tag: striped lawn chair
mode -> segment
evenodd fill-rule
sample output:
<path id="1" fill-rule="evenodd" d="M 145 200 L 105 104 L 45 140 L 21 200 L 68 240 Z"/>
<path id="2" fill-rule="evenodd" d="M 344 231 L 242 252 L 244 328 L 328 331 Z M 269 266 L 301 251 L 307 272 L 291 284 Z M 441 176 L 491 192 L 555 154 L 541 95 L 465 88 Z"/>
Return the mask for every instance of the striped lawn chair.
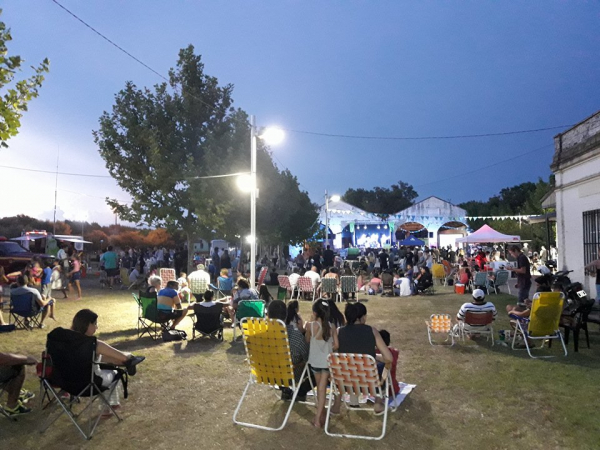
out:
<path id="1" fill-rule="evenodd" d="M 472 282 L 473 286 L 473 289 L 479 288 L 482 289 L 487 290 L 488 284 L 488 280 L 487 275 L 489 275 L 485 272 L 476 272 L 474 278 Z"/>
<path id="2" fill-rule="evenodd" d="M 170 268 L 160 268 L 159 273 L 159 275 L 161 279 L 161 288 L 165 288 L 168 281 L 176 281 L 177 279 L 176 274 L 174 269 Z"/>
<path id="3" fill-rule="evenodd" d="M 444 284 L 446 276 L 446 273 L 443 265 L 441 264 L 433 264 L 431 270 L 433 280 L 439 280 L 440 284 Z"/>
<path id="4" fill-rule="evenodd" d="M 285 275 L 279 275 L 278 278 L 279 287 L 282 289 L 286 289 L 286 299 L 287 297 L 287 292 L 289 292 L 291 298 L 292 291 L 292 287 L 289 278 L 289 276 Z"/>
<path id="5" fill-rule="evenodd" d="M 487 340 L 491 340 L 491 345 L 494 346 L 494 332 L 493 327 L 494 317 L 492 311 L 484 311 L 480 312 L 470 311 L 466 311 L 465 318 L 463 321 L 459 321 L 461 338 L 464 342 L 467 335 L 487 335 Z"/>
<path id="6" fill-rule="evenodd" d="M 381 381 L 378 373 L 376 359 L 369 355 L 338 353 L 331 353 L 328 357 L 332 393 L 329 397 L 325 427 L 326 434 L 330 436 L 376 440 L 380 440 L 385 436 L 388 412 L 389 395 L 391 383 L 389 370 L 384 370 Z M 332 403 L 334 396 L 347 395 L 354 396 L 364 395 L 371 397 L 383 399 L 384 408 L 382 432 L 379 436 L 372 436 L 353 434 L 341 434 L 329 432 L 329 427 L 332 408 Z M 373 411 L 375 408 L 365 408 L 361 407 L 359 411 Z"/>
<path id="7" fill-rule="evenodd" d="M 505 270 L 498 270 L 495 275 L 495 280 L 488 280 L 488 292 L 491 293 L 492 289 L 497 295 L 499 286 L 507 286 L 509 292 L 512 296 L 508 281 L 510 277 L 509 271 Z"/>
<path id="8" fill-rule="evenodd" d="M 312 301 L 316 300 L 315 299 L 316 293 L 316 289 L 313 285 L 311 278 L 307 277 L 299 277 L 297 284 L 297 292 L 298 290 L 297 298 L 299 299 L 301 294 L 308 292 L 308 293 L 312 293 Z"/>
<path id="9" fill-rule="evenodd" d="M 340 276 L 341 295 L 347 294 L 348 295 L 353 294 L 351 295 L 356 295 L 358 291 L 357 277 L 353 275 L 351 276 Z"/>
<path id="10" fill-rule="evenodd" d="M 259 274 L 256 289 L 258 290 L 263 283 L 264 285 L 264 281 L 266 277 L 268 271 L 268 267 L 267 266 L 263 266 L 260 271 Z"/>
<path id="11" fill-rule="evenodd" d="M 280 320 L 256 318 L 244 318 L 241 322 L 244 343 L 250 372 L 250 376 L 233 416 L 233 422 L 238 425 L 272 431 L 279 431 L 286 425 L 301 384 L 307 374 L 308 363 L 302 373 L 299 384 L 295 382 L 289 342 L 286 325 Z M 294 393 L 281 425 L 275 428 L 257 424 L 239 421 L 237 417 L 249 389 L 253 385 L 260 385 L 272 388 L 290 388 Z M 253 414 L 256 410 L 263 409 L 263 403 L 255 399 L 252 406 Z"/>
<path id="12" fill-rule="evenodd" d="M 337 282 L 337 278 L 329 277 L 325 277 L 321 279 L 321 295 L 326 294 L 331 294 L 332 298 L 335 298 L 336 301 L 341 301 L 341 295 L 339 291 Z"/>
<path id="13" fill-rule="evenodd" d="M 432 346 L 438 344 L 432 339 L 432 335 L 438 335 L 440 334 L 446 336 L 445 343 L 447 343 L 450 338 L 452 347 L 454 344 L 455 331 L 459 330 L 454 330 L 451 317 L 449 314 L 432 314 L 429 321 L 426 321 L 427 327 L 428 337 L 429 341 Z"/>

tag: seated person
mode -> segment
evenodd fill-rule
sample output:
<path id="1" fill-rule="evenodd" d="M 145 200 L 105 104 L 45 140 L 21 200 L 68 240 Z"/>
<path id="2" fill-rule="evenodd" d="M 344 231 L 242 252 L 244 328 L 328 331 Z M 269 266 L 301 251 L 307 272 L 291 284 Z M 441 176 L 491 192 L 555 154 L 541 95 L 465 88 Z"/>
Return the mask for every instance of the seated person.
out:
<path id="1" fill-rule="evenodd" d="M 8 397 L 6 405 L 3 407 L 7 414 L 11 417 L 29 413 L 31 409 L 25 406 L 25 403 L 35 396 L 31 391 L 21 390 L 25 379 L 25 365 L 34 365 L 38 362 L 33 358 L 24 355 L 7 353 L 0 353 L 0 384 L 4 384 Z"/>
<path id="2" fill-rule="evenodd" d="M 379 271 L 374 269 L 373 276 L 369 282 L 367 292 L 370 295 L 378 294 L 382 292 L 382 281 L 379 277 Z"/>
<path id="3" fill-rule="evenodd" d="M 159 292 L 161 288 L 162 280 L 159 276 L 155 275 L 153 275 L 148 278 L 148 289 L 147 287 L 146 292 L 147 294 L 151 294 L 158 293 Z"/>
<path id="4" fill-rule="evenodd" d="M 130 287 L 132 287 L 140 285 L 143 280 L 143 278 L 140 274 L 139 270 L 139 266 L 136 265 L 129 275 L 129 279 Z"/>
<path id="5" fill-rule="evenodd" d="M 494 304 L 490 302 L 486 302 L 485 297 L 485 292 L 480 289 L 474 289 L 472 296 L 473 300 L 470 302 L 464 303 L 459 310 L 457 317 L 457 321 L 464 321 L 466 316 L 467 312 L 486 312 L 491 311 L 493 314 L 493 319 L 496 319 L 497 312 Z M 469 331 L 474 331 L 478 327 L 474 325 L 470 325 Z"/>
<path id="6" fill-rule="evenodd" d="M 177 281 L 179 285 L 179 295 L 181 300 L 186 302 L 191 303 L 191 298 L 192 294 L 190 289 L 188 285 L 187 276 L 185 272 L 180 272 L 180 275 Z"/>
<path id="7" fill-rule="evenodd" d="M 233 290 L 233 278 L 229 277 L 229 270 L 225 268 L 220 270 L 220 275 L 217 280 L 217 288 L 227 296 L 231 295 Z"/>
<path id="8" fill-rule="evenodd" d="M 310 278 L 313 286 L 313 288 L 318 289 L 321 279 L 320 275 L 319 275 L 317 267 L 313 265 L 310 270 L 306 271 L 307 272 L 303 275 L 306 277 Z"/>
<path id="9" fill-rule="evenodd" d="M 232 321 L 234 320 L 238 305 L 241 300 L 259 300 L 259 294 L 255 289 L 251 289 L 247 280 L 243 278 L 239 278 L 237 282 L 237 289 L 232 297 L 228 297 L 219 301 L 228 305 L 227 306 L 226 309 Z"/>
<path id="10" fill-rule="evenodd" d="M 386 270 L 381 274 L 382 288 L 385 292 L 383 293 L 388 293 L 391 295 L 392 293 L 394 278 L 391 272 Z"/>
<path id="11" fill-rule="evenodd" d="M 173 320 L 172 328 L 176 328 L 179 323 L 184 319 L 189 309 L 183 309 L 181 303 L 178 292 L 177 291 L 179 287 L 177 281 L 172 280 L 167 283 L 166 287 L 159 291 L 157 297 L 157 305 L 159 316 L 164 320 Z"/>
<path id="12" fill-rule="evenodd" d="M 27 277 L 20 275 L 17 278 L 17 287 L 13 287 L 10 291 L 11 295 L 19 295 L 31 293 L 33 296 L 39 309 L 42 311 L 42 315 L 39 327 L 44 328 L 45 326 L 43 322 L 48 315 L 52 319 L 56 320 L 54 314 L 54 306 L 55 302 L 54 299 L 44 299 L 38 290 L 28 286 L 28 282 Z M 30 319 L 26 319 L 25 322 L 27 326 Z"/>
<path id="13" fill-rule="evenodd" d="M 420 293 L 424 291 L 433 285 L 432 275 L 429 269 L 425 266 L 420 268 L 420 273 L 415 280 L 416 286 L 416 293 Z"/>
<path id="14" fill-rule="evenodd" d="M 274 267 L 271 270 L 270 274 L 269 272 L 269 280 L 268 284 L 273 286 L 277 286 L 279 284 L 278 279 L 278 273 L 276 267 Z"/>
<path id="15" fill-rule="evenodd" d="M 207 290 L 203 295 L 203 300 L 202 302 L 198 302 L 197 305 L 199 305 L 203 307 L 209 307 L 213 306 L 217 304 L 214 300 L 213 302 L 214 296 L 214 292 L 209 290 Z"/>
<path id="16" fill-rule="evenodd" d="M 300 270 L 298 267 L 294 267 L 292 275 L 289 275 L 289 279 L 291 287 L 291 295 L 293 296 L 295 290 L 297 286 L 298 278 L 300 278 L 301 274 L 300 275 Z"/>
<path id="17" fill-rule="evenodd" d="M 96 341 L 96 348 L 97 362 L 101 362 L 105 364 L 111 364 L 119 366 L 124 366 L 128 374 L 132 376 L 136 374 L 138 364 L 145 360 L 145 356 L 135 356 L 129 353 L 122 352 L 98 339 Z M 93 336 L 98 328 L 98 315 L 94 312 L 88 309 L 82 309 L 76 313 L 73 319 L 71 330 L 88 336 Z M 107 387 L 112 383 L 117 372 L 110 369 L 101 369 L 97 365 L 94 372 L 103 379 L 102 386 Z M 108 399 L 109 403 L 113 409 L 119 407 L 119 394 L 118 389 L 115 389 L 112 396 Z M 56 328 L 52 333 L 60 332 L 61 328 Z"/>
<path id="18" fill-rule="evenodd" d="M 398 278 L 395 282 L 394 287 L 394 291 L 395 295 L 402 296 L 410 296 L 412 292 L 411 291 L 411 287 L 409 279 L 405 276 L 403 272 L 398 272 Z"/>

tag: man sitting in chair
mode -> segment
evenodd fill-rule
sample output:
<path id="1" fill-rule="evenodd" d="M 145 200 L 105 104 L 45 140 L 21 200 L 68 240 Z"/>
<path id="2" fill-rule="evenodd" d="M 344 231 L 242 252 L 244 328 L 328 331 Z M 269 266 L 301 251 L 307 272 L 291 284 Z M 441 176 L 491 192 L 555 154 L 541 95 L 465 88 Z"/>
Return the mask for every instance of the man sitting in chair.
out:
<path id="1" fill-rule="evenodd" d="M 167 282 L 167 286 L 159 291 L 157 297 L 157 306 L 159 314 L 164 319 L 173 321 L 172 327 L 176 328 L 186 315 L 188 311 L 188 308 L 183 309 L 181 303 L 178 292 L 178 282 L 173 280 Z"/>
<path id="2" fill-rule="evenodd" d="M 17 354 L 4 353 L 0 353 L 0 383 L 5 385 L 8 396 L 7 403 L 3 409 L 9 417 L 11 417 L 31 412 L 31 409 L 23 405 L 28 401 L 35 396 L 31 391 L 21 390 L 25 379 L 25 365 L 35 365 L 37 362 L 35 358 Z"/>
<path id="3" fill-rule="evenodd" d="M 189 287 L 192 293 L 196 299 L 196 301 L 202 301 L 204 294 L 207 290 L 211 280 L 210 274 L 206 272 L 204 264 L 199 264 L 195 267 L 198 269 L 188 275 L 188 281 Z"/>
<path id="4" fill-rule="evenodd" d="M 464 321 L 466 317 L 467 312 L 473 312 L 477 313 L 492 312 L 494 321 L 496 318 L 497 312 L 494 304 L 485 300 L 485 292 L 480 289 L 475 289 L 472 294 L 473 300 L 462 305 L 457 315 L 457 320 Z M 479 325 L 469 325 L 471 331 L 476 333 L 476 327 Z"/>
<path id="5" fill-rule="evenodd" d="M 54 299 L 49 298 L 45 299 L 41 296 L 40 292 L 36 289 L 28 286 L 28 278 L 20 274 L 17 278 L 17 287 L 12 288 L 10 292 L 11 296 L 15 295 L 32 294 L 38 306 L 42 310 L 42 314 L 39 327 L 44 328 L 45 326 L 43 322 L 50 312 L 50 318 L 54 319 Z M 25 322 L 28 323 L 28 318 Z"/>

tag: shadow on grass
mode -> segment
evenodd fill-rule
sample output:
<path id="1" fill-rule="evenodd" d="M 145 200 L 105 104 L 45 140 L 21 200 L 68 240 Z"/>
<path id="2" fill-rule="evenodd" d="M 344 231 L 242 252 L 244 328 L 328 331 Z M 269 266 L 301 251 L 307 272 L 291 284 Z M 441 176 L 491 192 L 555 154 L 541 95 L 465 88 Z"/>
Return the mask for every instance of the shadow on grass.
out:
<path id="1" fill-rule="evenodd" d="M 121 330 L 117 330 L 110 332 L 102 332 L 98 334 L 98 338 L 105 340 L 110 339 L 116 337 L 124 337 L 137 336 L 138 332 L 137 328 L 130 328 L 132 329 Z"/>
<path id="2" fill-rule="evenodd" d="M 190 357 L 202 352 L 210 353 L 222 350 L 227 344 L 226 340 L 222 342 L 215 339 L 203 338 L 201 337 L 194 340 L 188 340 L 184 342 L 175 342 L 173 346 L 174 355 L 182 357 Z"/>

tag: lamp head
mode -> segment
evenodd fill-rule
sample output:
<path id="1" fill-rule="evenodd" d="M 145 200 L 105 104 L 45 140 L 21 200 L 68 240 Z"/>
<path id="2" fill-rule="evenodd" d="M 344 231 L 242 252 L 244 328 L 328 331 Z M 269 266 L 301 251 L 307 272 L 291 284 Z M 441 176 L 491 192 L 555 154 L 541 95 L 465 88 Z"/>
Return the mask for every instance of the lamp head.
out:
<path id="1" fill-rule="evenodd" d="M 341 198 L 339 195 L 333 195 L 330 197 L 330 201 L 334 202 L 338 202 L 342 199 Z"/>
<path id="2" fill-rule="evenodd" d="M 276 145 L 282 142 L 285 138 L 285 134 L 283 130 L 279 128 L 273 127 L 266 127 L 259 136 L 266 143 L 270 145 Z"/>

